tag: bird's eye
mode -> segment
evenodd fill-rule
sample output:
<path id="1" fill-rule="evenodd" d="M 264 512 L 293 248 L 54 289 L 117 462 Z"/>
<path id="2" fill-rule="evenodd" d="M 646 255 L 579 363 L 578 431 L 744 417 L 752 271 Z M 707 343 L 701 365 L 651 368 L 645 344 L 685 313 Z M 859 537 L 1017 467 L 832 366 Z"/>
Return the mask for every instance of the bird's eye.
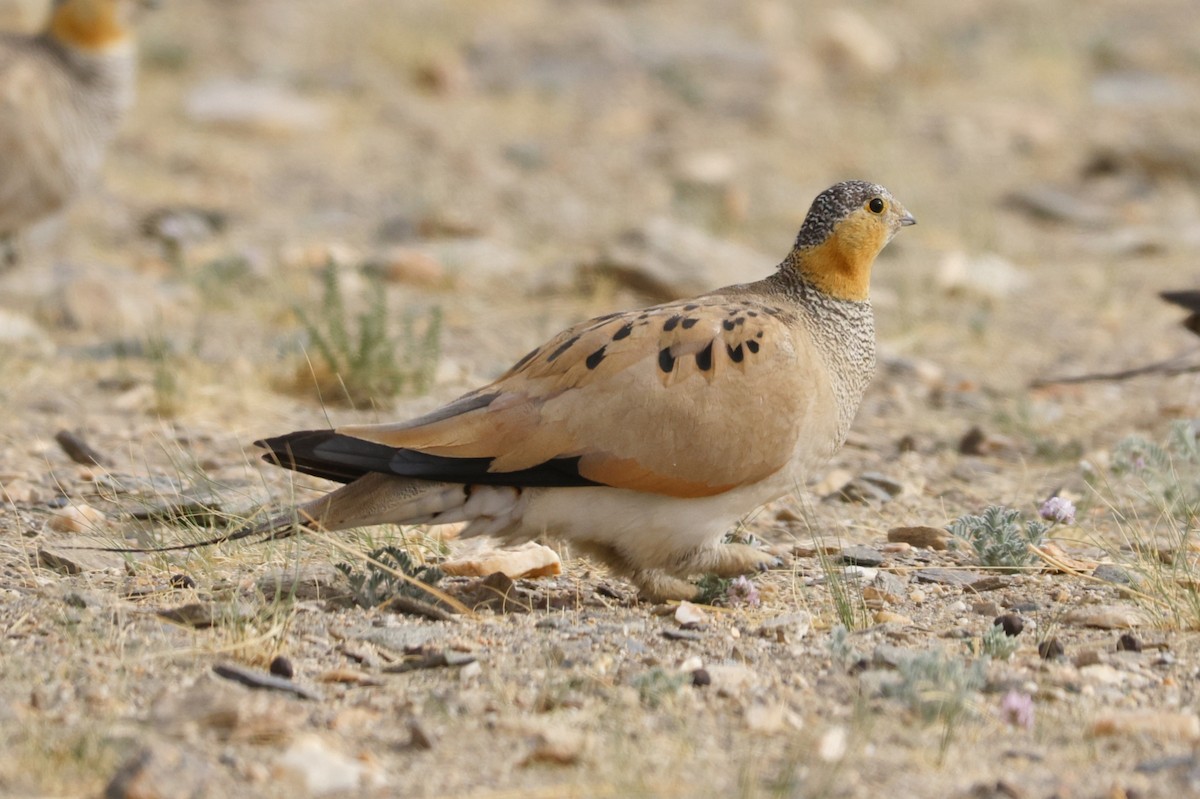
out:
<path id="1" fill-rule="evenodd" d="M 881 214 L 885 209 L 885 203 L 880 197 L 875 197 L 870 200 L 867 205 L 869 211 L 875 214 Z"/>

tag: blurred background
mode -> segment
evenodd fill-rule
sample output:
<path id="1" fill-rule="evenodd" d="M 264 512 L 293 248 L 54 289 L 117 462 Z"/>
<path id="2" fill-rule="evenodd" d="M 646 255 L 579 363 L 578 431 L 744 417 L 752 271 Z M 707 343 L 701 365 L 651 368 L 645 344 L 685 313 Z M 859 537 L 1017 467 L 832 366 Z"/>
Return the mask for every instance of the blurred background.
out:
<path id="1" fill-rule="evenodd" d="M 886 184 L 920 220 L 888 247 L 873 285 L 885 369 L 863 418 L 917 432 L 932 411 L 949 409 L 930 434 L 950 441 L 973 423 L 1016 420 L 1086 451 L 1113 426 L 1139 426 L 1186 413 L 1195 396 L 1187 377 L 1028 393 L 1032 378 L 1132 367 L 1187 350 L 1191 340 L 1155 291 L 1195 285 L 1200 247 L 1200 20 L 1187 2 L 859 2 L 837 6 L 777 0 L 754 2 L 397 2 L 393 0 L 206 0 L 167 3 L 141 20 L 138 102 L 125 120 L 99 180 L 58 221 L 26 235 L 23 262 L 0 277 L 0 306 L 10 421 L 45 413 L 44 423 L 100 424 L 101 407 L 136 425 L 169 418 L 246 437 L 334 414 L 378 418 L 441 401 L 502 372 L 509 363 L 567 323 L 619 307 L 653 302 L 766 275 L 785 254 L 814 194 L 851 176 Z M 348 364 L 321 364 L 320 349 L 338 349 L 327 320 L 343 312 L 352 340 L 374 313 L 396 362 L 362 366 L 394 371 L 391 381 L 346 388 Z M 8 29 L 37 29 L 45 0 L 0 0 L 0 20 Z M 25 423 L 7 421 L 10 441 Z"/>

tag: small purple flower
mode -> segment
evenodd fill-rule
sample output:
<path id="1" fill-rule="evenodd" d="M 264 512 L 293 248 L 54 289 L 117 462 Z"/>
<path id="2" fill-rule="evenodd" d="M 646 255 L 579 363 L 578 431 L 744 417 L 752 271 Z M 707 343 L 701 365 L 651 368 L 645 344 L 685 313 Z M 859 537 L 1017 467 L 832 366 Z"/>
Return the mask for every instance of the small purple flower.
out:
<path id="1" fill-rule="evenodd" d="M 1057 496 L 1048 499 L 1041 505 L 1039 513 L 1042 519 L 1055 523 L 1068 524 L 1073 524 L 1075 520 L 1076 508 L 1070 500 Z"/>
<path id="2" fill-rule="evenodd" d="M 742 606 L 755 607 L 759 606 L 761 601 L 758 589 L 751 580 L 744 576 L 739 576 L 731 582 L 726 592 L 726 600 L 729 606 L 734 607 Z"/>
<path id="3" fill-rule="evenodd" d="M 1001 718 L 1008 724 L 1028 730 L 1033 729 L 1035 718 L 1035 707 L 1032 697 L 1028 695 L 1015 690 L 1010 690 L 1002 699 L 1000 707 Z"/>

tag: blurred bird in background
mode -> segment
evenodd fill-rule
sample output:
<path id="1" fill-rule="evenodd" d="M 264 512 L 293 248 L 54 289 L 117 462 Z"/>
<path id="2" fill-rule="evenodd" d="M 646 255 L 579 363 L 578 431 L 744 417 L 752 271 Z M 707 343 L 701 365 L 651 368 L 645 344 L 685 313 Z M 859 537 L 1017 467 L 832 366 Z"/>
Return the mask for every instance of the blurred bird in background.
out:
<path id="1" fill-rule="evenodd" d="M 1200 335 L 1200 290 L 1176 290 L 1174 291 L 1164 291 L 1160 293 L 1160 297 L 1169 303 L 1176 305 L 1185 309 L 1189 312 L 1189 316 L 1184 319 L 1182 323 L 1184 327 L 1196 335 Z"/>
<path id="2" fill-rule="evenodd" d="M 45 26 L 37 35 L 0 34 L 0 267 L 17 261 L 16 235 L 61 210 L 96 176 L 122 117 L 134 100 L 135 44 L 132 24 L 140 6 L 150 5 L 150 0 L 54 0 Z"/>

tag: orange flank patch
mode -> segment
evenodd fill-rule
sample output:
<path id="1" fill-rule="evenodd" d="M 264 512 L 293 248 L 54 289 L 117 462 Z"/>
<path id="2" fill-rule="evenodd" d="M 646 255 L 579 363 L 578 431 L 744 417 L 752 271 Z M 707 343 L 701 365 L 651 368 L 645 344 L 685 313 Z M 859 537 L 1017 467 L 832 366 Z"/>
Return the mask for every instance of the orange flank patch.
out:
<path id="1" fill-rule="evenodd" d="M 51 20 L 50 31 L 53 38 L 67 45 L 85 50 L 102 51 L 127 42 L 131 35 L 130 30 L 123 25 L 118 12 L 118 0 L 71 0 L 58 7 Z"/>
<path id="2" fill-rule="evenodd" d="M 623 459 L 600 455 L 584 455 L 580 463 L 580 474 L 591 480 L 614 487 L 681 498 L 695 498 L 719 495 L 736 488 L 738 484 L 711 485 L 703 481 L 672 477 L 656 473 L 642 466 L 635 459 Z"/>

